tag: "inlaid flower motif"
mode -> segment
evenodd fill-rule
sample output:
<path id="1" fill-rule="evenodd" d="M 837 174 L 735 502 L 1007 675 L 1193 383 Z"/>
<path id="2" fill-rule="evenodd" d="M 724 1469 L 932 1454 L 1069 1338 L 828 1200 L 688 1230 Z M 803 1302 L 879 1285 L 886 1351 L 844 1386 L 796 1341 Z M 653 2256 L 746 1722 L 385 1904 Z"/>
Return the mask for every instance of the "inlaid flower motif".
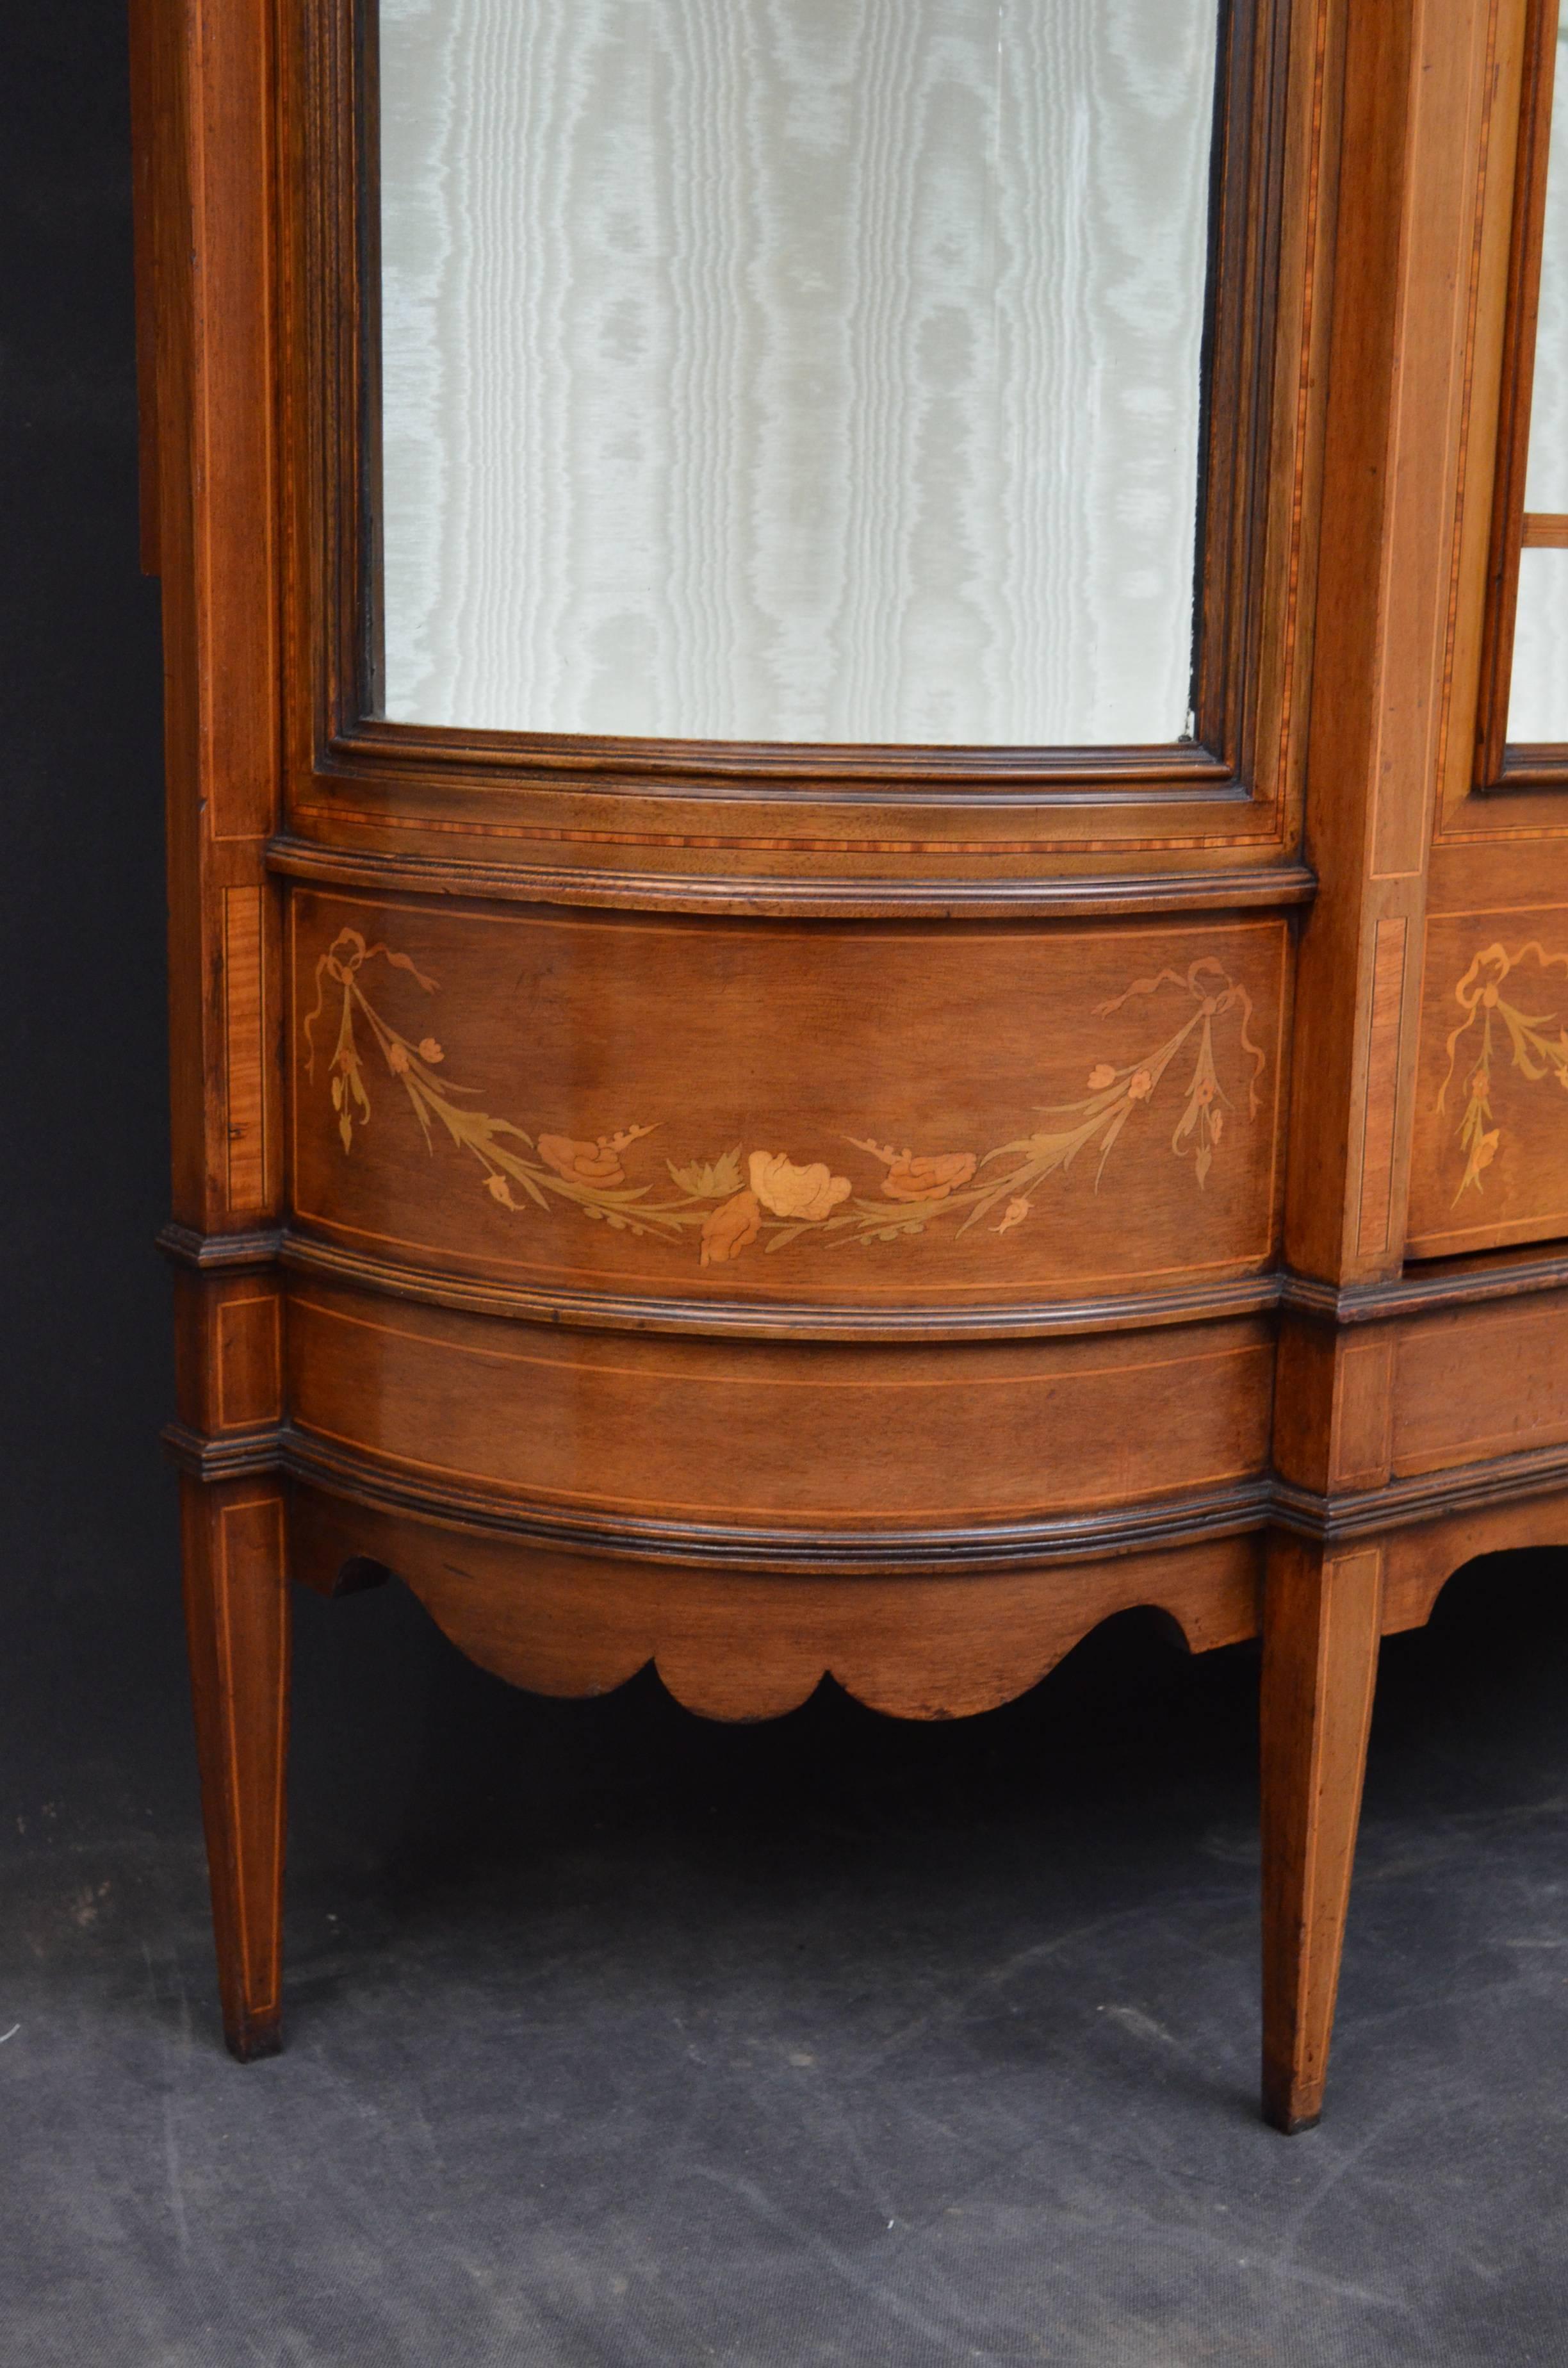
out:
<path id="1" fill-rule="evenodd" d="M 562 1136 L 540 1135 L 537 1147 L 540 1157 L 560 1175 L 571 1180 L 611 1187 L 624 1182 L 624 1173 L 616 1151 L 604 1142 L 582 1142 Z"/>
<path id="2" fill-rule="evenodd" d="M 881 1187 L 885 1197 L 906 1201 L 935 1201 L 946 1199 L 950 1192 L 969 1182 L 976 1171 L 976 1156 L 969 1153 L 915 1156 L 905 1150 L 893 1159 Z"/>
<path id="3" fill-rule="evenodd" d="M 710 1213 L 703 1223 L 700 1235 L 700 1265 L 729 1262 L 739 1256 L 757 1236 L 761 1221 L 761 1211 L 756 1195 L 749 1190 L 739 1192 Z"/>
<path id="4" fill-rule="evenodd" d="M 881 1186 L 884 1197 L 908 1202 L 933 1202 L 942 1201 L 972 1180 L 981 1163 L 973 1153 L 915 1155 L 873 1138 L 846 1138 L 854 1148 L 864 1151 L 881 1163 L 887 1172 Z"/>
<path id="5" fill-rule="evenodd" d="M 752 1152 L 748 1164 L 751 1191 L 765 1209 L 780 1218 L 815 1222 L 824 1221 L 852 1190 L 848 1178 L 834 1176 L 826 1164 L 795 1165 L 782 1153 Z"/>
<path id="6" fill-rule="evenodd" d="M 610 1231 L 671 1245 L 694 1239 L 702 1267 L 730 1263 L 757 1243 L 770 1255 L 812 1236 L 824 1247 L 907 1245 L 942 1231 L 954 1243 L 981 1224 L 1004 1236 L 1026 1222 L 1044 1180 L 1096 1154 L 1093 1190 L 1132 1111 L 1160 1099 L 1170 1066 L 1190 1047 L 1185 1105 L 1170 1146 L 1193 1159 L 1198 1186 L 1204 1185 L 1233 1105 L 1221 1077 L 1227 1053 L 1252 1061 L 1244 1084 L 1248 1111 L 1256 1116 L 1266 1053 L 1251 1036 L 1252 998 L 1212 955 L 1139 979 L 1095 1009 L 1099 1020 L 1161 996 L 1184 998 L 1169 1033 L 1133 1064 L 1091 1067 L 1086 1099 L 1040 1109 L 1041 1125 L 985 1150 L 918 1153 L 873 1137 L 846 1139 L 883 1171 L 857 1186 L 825 1161 L 796 1162 L 786 1153 L 698 1143 L 698 1155 L 650 1163 L 627 1156 L 656 1126 L 638 1122 L 588 1140 L 530 1132 L 476 1105 L 476 1091 L 435 1074 L 444 1051 L 434 1036 L 407 1036 L 367 993 L 366 977 L 379 964 L 406 975 L 426 996 L 438 988 L 402 951 L 343 930 L 316 962 L 316 1002 L 302 1024 L 311 1076 L 315 1076 L 317 1025 L 335 1003 L 336 1032 L 328 1064 L 331 1104 L 346 1156 L 370 1113 L 369 1091 L 356 1030 L 362 1021 L 404 1094 L 433 1156 L 449 1143 L 478 1164 L 477 1182 L 497 1207 L 522 1216 L 569 1207 Z M 1467 1015 L 1506 1021 L 1526 1075 L 1554 1071 L 1568 1088 L 1568 1028 L 1553 1045 L 1539 1021 L 1499 1003 L 1494 988 L 1513 961 L 1496 947 L 1472 965 L 1460 994 Z M 1466 1121 L 1467 1181 L 1475 1183 L 1500 1146 L 1485 1102 L 1490 1037 L 1471 1071 L 1472 1103 Z M 945 1124 L 933 1114 L 926 1140 Z"/>

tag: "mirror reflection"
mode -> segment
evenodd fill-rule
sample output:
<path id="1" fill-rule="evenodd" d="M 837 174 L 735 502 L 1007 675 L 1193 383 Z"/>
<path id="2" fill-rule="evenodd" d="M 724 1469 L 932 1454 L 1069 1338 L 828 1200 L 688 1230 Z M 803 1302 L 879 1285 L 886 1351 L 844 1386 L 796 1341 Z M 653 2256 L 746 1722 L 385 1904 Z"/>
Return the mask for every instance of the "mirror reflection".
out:
<path id="1" fill-rule="evenodd" d="M 1174 743 L 1188 734 L 1217 0 L 380 0 L 385 712 L 394 720 L 472 728 L 748 741 L 1053 746 Z"/>

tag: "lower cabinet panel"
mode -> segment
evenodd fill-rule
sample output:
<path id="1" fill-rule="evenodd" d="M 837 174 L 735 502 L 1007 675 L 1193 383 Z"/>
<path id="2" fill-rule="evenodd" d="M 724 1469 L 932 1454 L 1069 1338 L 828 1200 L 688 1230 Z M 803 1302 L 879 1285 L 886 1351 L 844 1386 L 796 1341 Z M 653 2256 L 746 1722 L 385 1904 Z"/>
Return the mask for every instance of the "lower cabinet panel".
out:
<path id="1" fill-rule="evenodd" d="M 1400 1329 L 1395 1366 L 1392 1469 L 1399 1477 L 1568 1443 L 1568 1293 L 1554 1292 L 1497 1305 L 1463 1308 L 1415 1320 Z"/>
<path id="2" fill-rule="evenodd" d="M 1267 1269 L 1276 1251 L 1290 926 L 1285 915 L 1001 926 L 772 923 L 468 905 L 300 890 L 291 894 L 290 1160 L 293 1224 L 315 1238 L 380 1259 L 562 1290 L 841 1307 L 948 1308 L 1189 1288 Z"/>
<path id="3" fill-rule="evenodd" d="M 1480 912 L 1433 916 L 1427 928 L 1412 1165 L 1408 1255 L 1417 1258 L 1454 1255 L 1506 1244 L 1568 1238 L 1568 906 L 1538 910 Z"/>
<path id="4" fill-rule="evenodd" d="M 525 1503 L 639 1519 L 749 1523 L 959 1526 L 1119 1506 L 1255 1479 L 1267 1466 L 1274 1359 L 1270 1326 L 1258 1318 L 1070 1338 L 910 1348 L 722 1340 L 580 1331 L 420 1306 L 301 1281 L 291 1289 L 288 1320 L 292 1419 L 297 1431 L 431 1485 L 491 1490 Z"/>

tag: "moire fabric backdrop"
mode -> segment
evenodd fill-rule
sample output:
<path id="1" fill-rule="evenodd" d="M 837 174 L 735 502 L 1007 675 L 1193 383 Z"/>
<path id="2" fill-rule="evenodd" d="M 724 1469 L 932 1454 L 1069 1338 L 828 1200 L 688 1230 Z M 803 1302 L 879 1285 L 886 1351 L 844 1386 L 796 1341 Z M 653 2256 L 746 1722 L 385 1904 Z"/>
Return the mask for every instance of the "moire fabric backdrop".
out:
<path id="1" fill-rule="evenodd" d="M 1568 135 L 1554 138 L 1549 161 L 1546 222 L 1526 492 L 1527 509 L 1568 515 Z M 1522 554 L 1508 729 L 1512 737 L 1522 742 L 1568 739 L 1568 670 L 1562 656 L 1568 644 L 1568 551 L 1535 549 Z M 1568 20 L 1567 17 L 1558 42 L 1555 90 L 1568 94 Z"/>
<path id="2" fill-rule="evenodd" d="M 387 711 L 396 719 L 485 727 L 767 740 L 1043 744 L 1173 742 L 1187 729 L 1216 16 L 1215 0 L 384 0 L 381 22 Z"/>

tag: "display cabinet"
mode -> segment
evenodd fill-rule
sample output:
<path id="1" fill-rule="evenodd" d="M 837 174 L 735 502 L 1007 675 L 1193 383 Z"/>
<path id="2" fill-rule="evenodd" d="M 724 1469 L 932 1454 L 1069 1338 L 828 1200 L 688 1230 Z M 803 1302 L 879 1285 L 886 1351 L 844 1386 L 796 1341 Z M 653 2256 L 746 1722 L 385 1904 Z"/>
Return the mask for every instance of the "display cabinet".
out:
<path id="1" fill-rule="evenodd" d="M 1477 1554 L 1568 1536 L 1568 199 L 1550 132 L 1557 10 L 1536 0 L 135 0 L 146 559 L 165 583 L 177 1325 L 186 1591 L 226 2036 L 241 2057 L 278 2045 L 290 1586 L 333 1593 L 396 1573 L 474 1660 L 543 1693 L 591 1695 L 650 1665 L 694 1713 L 749 1720 L 800 1704 L 824 1677 L 899 1716 L 972 1713 L 1023 1691 L 1108 1615 L 1157 1606 L 1199 1650 L 1263 1634 L 1264 2109 L 1289 2130 L 1320 2111 L 1380 1636 L 1424 1622 L 1448 1575 Z"/>

